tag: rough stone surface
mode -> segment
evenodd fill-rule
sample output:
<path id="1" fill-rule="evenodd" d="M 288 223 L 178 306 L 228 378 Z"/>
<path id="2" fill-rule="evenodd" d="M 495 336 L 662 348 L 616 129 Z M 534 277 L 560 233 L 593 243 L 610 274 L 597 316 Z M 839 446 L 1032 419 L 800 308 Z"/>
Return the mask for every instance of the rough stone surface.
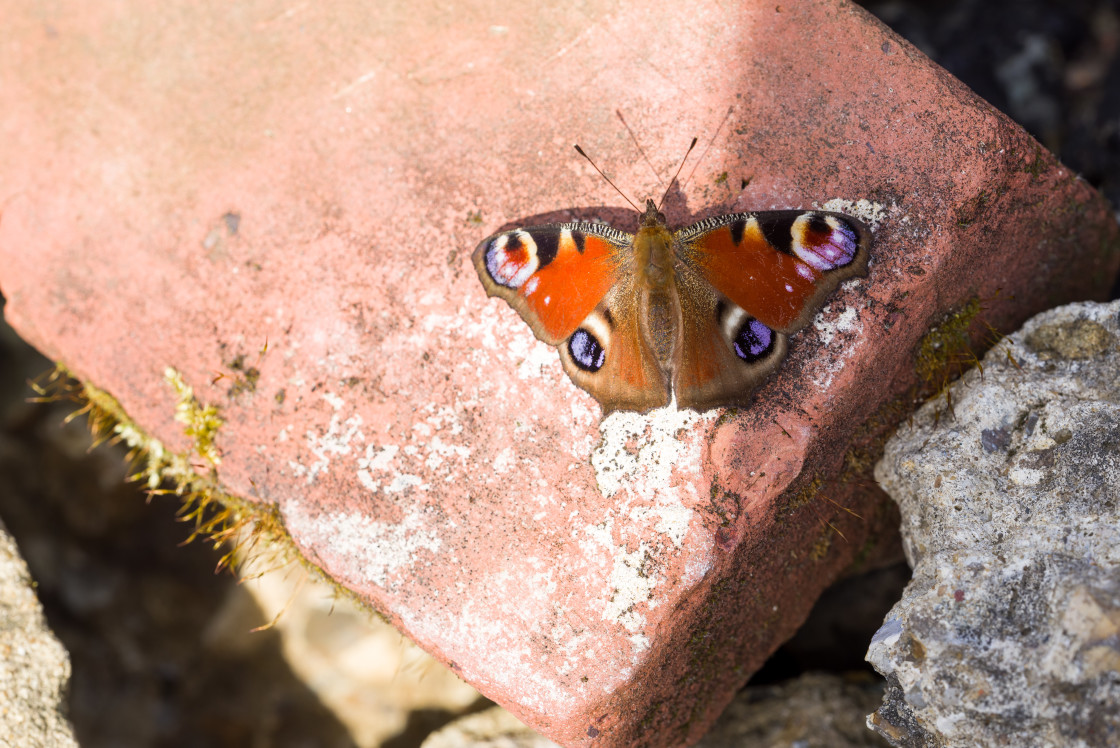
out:
<path id="1" fill-rule="evenodd" d="M 903 540 L 915 576 L 871 644 L 867 659 L 889 680 L 888 698 L 869 722 L 895 745 L 946 745 L 1110 746 L 1120 744 L 1120 302 L 1071 304 L 1037 316 L 985 357 L 983 371 L 973 370 L 952 388 L 952 411 L 943 400 L 928 403 L 890 442 L 875 475 L 900 505 L 903 515 Z"/>
<path id="2" fill-rule="evenodd" d="M 885 741 L 865 725 L 865 714 L 881 702 L 883 685 L 864 673 L 849 679 L 824 673 L 809 673 L 787 682 L 769 686 L 753 686 L 740 691 L 704 737 L 696 744 L 696 748 L 742 748 L 746 746 L 794 746 L 798 748 L 875 748 L 886 745 Z M 420 748 L 553 748 L 556 744 L 540 736 L 500 707 L 458 719 L 427 739 Z"/>
<path id="3" fill-rule="evenodd" d="M 70 662 L 66 651 L 49 629 L 34 591 L 27 568 L 6 528 L 0 522 L 0 745 L 27 748 L 78 748 L 71 727 L 65 716 L 65 697 L 70 675 Z"/>
<path id="4" fill-rule="evenodd" d="M 1103 293 L 1116 271 L 1115 228 L 1102 201 L 1016 127 L 862 11 L 838 0 L 797 3 L 594 4 L 576 9 L 476 2 L 459 8 L 413 2 L 406 13 L 366 4 L 181 3 L 156 9 L 137 3 L 11 9 L 0 59 L 0 283 L 13 327 L 42 350 L 118 398 L 133 420 L 171 449 L 189 451 L 163 372 L 174 366 L 203 402 L 221 407 L 220 465 L 194 460 L 235 494 L 274 506 L 304 555 L 517 716 L 562 743 L 617 745 L 693 742 L 770 652 L 797 628 L 819 591 L 854 562 L 868 564 L 892 539 L 893 509 L 843 457 L 870 414 L 913 386 L 913 346 L 943 312 L 974 296 L 989 298 L 988 321 L 1007 330 L 1044 305 Z M 513 222 L 602 217 L 632 228 L 634 217 L 570 150 L 577 140 L 636 196 L 654 195 L 693 134 L 703 143 L 685 186 L 670 193 L 665 210 L 675 224 L 730 210 L 820 205 L 855 212 L 876 227 L 870 277 L 847 285 L 793 342 L 789 359 L 749 409 L 720 414 L 615 414 L 600 424 L 595 404 L 566 380 L 553 349 L 538 343 L 510 309 L 485 297 L 467 258 L 479 238 Z M 639 157 L 615 110 L 625 114 L 654 167 Z"/>
<path id="5" fill-rule="evenodd" d="M 748 746 L 787 746 L 799 748 L 878 748 L 885 745 L 884 740 L 866 727 L 866 710 L 876 707 L 882 697 L 882 684 L 868 674 L 858 674 L 849 679 L 840 676 L 820 673 L 808 673 L 794 680 L 771 686 L 746 688 L 738 694 L 705 737 L 697 744 L 697 748 L 744 748 Z"/>

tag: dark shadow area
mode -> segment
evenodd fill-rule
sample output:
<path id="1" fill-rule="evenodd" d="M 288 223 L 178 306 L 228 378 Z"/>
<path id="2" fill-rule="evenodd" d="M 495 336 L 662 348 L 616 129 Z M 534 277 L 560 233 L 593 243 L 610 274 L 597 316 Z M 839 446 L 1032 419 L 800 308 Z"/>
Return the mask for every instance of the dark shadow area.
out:
<path id="1" fill-rule="evenodd" d="M 943 3 L 930 0 L 864 0 L 860 4 L 1020 125 L 1111 201 L 1113 207 L 1120 206 L 1120 4 L 1115 0 L 951 0 Z"/>
<path id="2" fill-rule="evenodd" d="M 849 673 L 860 670 L 872 675 L 875 671 L 863 660 L 873 635 L 878 630 L 891 607 L 901 598 L 903 589 L 911 577 L 910 569 L 904 561 L 884 568 L 841 580 L 825 591 L 817 601 L 805 622 L 792 639 L 783 644 L 749 682 L 748 686 L 768 685 L 788 680 L 809 672 Z"/>
<path id="3" fill-rule="evenodd" d="M 250 628 L 266 623 L 255 602 L 229 572 L 214 573 L 220 554 L 201 540 L 183 545 L 191 528 L 176 519 L 178 499 L 168 496 L 149 498 L 134 485 L 125 483 L 127 468 L 121 447 L 102 446 L 90 451 L 90 435 L 84 418 L 63 422 L 77 407 L 72 403 L 34 404 L 27 381 L 48 371 L 52 364 L 33 350 L 0 319 L 0 515 L 30 568 L 50 627 L 69 652 L 72 666 L 68 713 L 82 748 L 149 746 L 223 748 L 252 746 L 349 748 L 354 745 L 347 731 L 290 670 L 281 653 L 275 632 L 250 633 Z"/>
<path id="4" fill-rule="evenodd" d="M 382 742 L 381 748 L 418 748 L 428 736 L 452 722 L 463 717 L 480 712 L 495 706 L 494 701 L 481 697 L 460 713 L 441 709 L 418 709 L 410 712 L 405 727 L 397 735 Z"/>

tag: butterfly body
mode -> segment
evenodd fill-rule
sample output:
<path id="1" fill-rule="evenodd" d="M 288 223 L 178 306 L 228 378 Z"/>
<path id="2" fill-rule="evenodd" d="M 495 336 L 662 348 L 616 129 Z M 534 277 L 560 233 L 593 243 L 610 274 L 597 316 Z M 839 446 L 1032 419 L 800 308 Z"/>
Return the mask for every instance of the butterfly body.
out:
<path id="1" fill-rule="evenodd" d="M 701 221 L 674 233 L 653 202 L 649 200 L 634 236 L 596 223 L 551 224 L 498 233 L 484 240 L 474 252 L 474 264 L 489 295 L 502 297 L 521 314 L 539 339 L 559 348 L 562 364 L 573 381 L 600 401 L 605 413 L 618 409 L 644 411 L 669 404 L 674 396 L 679 406 L 699 409 L 747 403 L 753 390 L 779 365 L 787 350 L 787 336 L 808 324 L 827 296 L 843 279 L 866 274 L 870 234 L 861 223 L 840 213 L 781 211 L 731 214 Z"/>

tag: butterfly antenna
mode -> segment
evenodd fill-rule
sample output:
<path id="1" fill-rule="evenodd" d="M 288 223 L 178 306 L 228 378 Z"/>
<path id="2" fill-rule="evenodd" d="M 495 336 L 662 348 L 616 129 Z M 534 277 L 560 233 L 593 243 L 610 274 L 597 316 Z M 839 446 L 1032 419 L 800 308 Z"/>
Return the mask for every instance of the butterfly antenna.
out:
<path id="1" fill-rule="evenodd" d="M 669 182 L 669 184 L 658 205 L 658 211 L 659 211 L 673 185 L 687 161 L 689 155 L 696 145 L 698 141 L 697 137 L 694 136 L 687 151 L 679 166 L 677 171 Z"/>
<path id="2" fill-rule="evenodd" d="M 686 184 L 690 182 L 696 171 L 699 166 L 704 160 L 721 131 L 728 121 L 731 115 L 734 111 L 734 106 L 730 106 L 724 116 L 719 125 L 692 169 L 682 184 Z M 745 183 L 742 188 L 745 188 Z"/>
<path id="3" fill-rule="evenodd" d="M 624 198 L 638 213 L 643 213 L 628 196 L 619 189 L 584 151 L 577 143 L 573 146 L 577 152 L 590 163 L 595 170 Z"/>
<path id="4" fill-rule="evenodd" d="M 624 118 L 622 112 L 616 109 L 616 115 L 619 119 L 628 133 L 637 150 L 649 167 L 657 180 L 659 184 L 663 184 L 662 178 L 637 139 L 635 134 Z"/>

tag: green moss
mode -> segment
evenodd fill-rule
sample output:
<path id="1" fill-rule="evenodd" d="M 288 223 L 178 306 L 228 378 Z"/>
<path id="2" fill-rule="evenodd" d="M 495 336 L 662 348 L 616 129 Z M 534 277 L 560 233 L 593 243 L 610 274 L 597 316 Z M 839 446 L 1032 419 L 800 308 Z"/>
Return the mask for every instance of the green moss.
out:
<path id="1" fill-rule="evenodd" d="M 96 445 L 104 443 L 122 443 L 129 448 L 128 459 L 136 468 L 128 479 L 142 484 L 150 495 L 173 495 L 181 502 L 179 518 L 194 525 L 188 541 L 197 539 L 212 543 L 215 548 L 227 547 L 218 566 L 240 569 L 253 562 L 267 561 L 267 568 L 280 568 L 293 562 L 298 563 L 311 575 L 329 584 L 337 595 L 346 597 L 371 610 L 356 594 L 332 581 L 299 553 L 283 525 L 279 510 L 272 504 L 247 500 L 222 490 L 218 477 L 220 454 L 215 442 L 223 423 L 218 407 L 201 403 L 179 371 L 169 367 L 165 371 L 165 380 L 175 394 L 175 419 L 183 425 L 183 432 L 190 440 L 190 447 L 183 452 L 168 449 L 161 441 L 152 437 L 136 424 L 112 395 L 88 383 L 79 382 L 60 364 L 32 385 L 42 400 L 70 400 L 80 405 L 68 420 L 85 414 Z"/>
<path id="2" fill-rule="evenodd" d="M 818 474 L 814 474 L 811 479 L 796 492 L 789 500 L 786 507 L 791 510 L 796 510 L 812 502 L 817 496 L 824 483 L 823 479 Z"/>
<path id="3" fill-rule="evenodd" d="M 1033 159 L 1024 167 L 1024 171 L 1037 179 L 1046 169 L 1048 165 L 1047 160 L 1040 145 L 1035 144 L 1033 152 Z"/>
<path id="4" fill-rule="evenodd" d="M 832 524 L 826 521 L 823 525 L 809 552 L 809 558 L 814 561 L 822 561 L 827 557 L 832 545 L 833 536 L 842 534 Z"/>
<path id="5" fill-rule="evenodd" d="M 224 422 L 220 416 L 217 407 L 212 405 L 202 406 L 194 395 L 193 388 L 184 381 L 180 372 L 170 366 L 164 370 L 164 378 L 176 393 L 175 419 L 184 425 L 184 434 L 192 440 L 192 450 L 213 467 L 220 464 L 220 454 L 214 442 L 220 428 Z"/>
<path id="6" fill-rule="evenodd" d="M 979 363 L 971 344 L 970 328 L 983 309 L 979 297 L 972 297 L 959 310 L 950 313 L 937 325 L 931 328 L 923 337 L 919 344 L 915 362 L 915 370 L 920 382 L 939 391 L 947 382 L 952 373 L 959 373 L 969 366 Z"/>

